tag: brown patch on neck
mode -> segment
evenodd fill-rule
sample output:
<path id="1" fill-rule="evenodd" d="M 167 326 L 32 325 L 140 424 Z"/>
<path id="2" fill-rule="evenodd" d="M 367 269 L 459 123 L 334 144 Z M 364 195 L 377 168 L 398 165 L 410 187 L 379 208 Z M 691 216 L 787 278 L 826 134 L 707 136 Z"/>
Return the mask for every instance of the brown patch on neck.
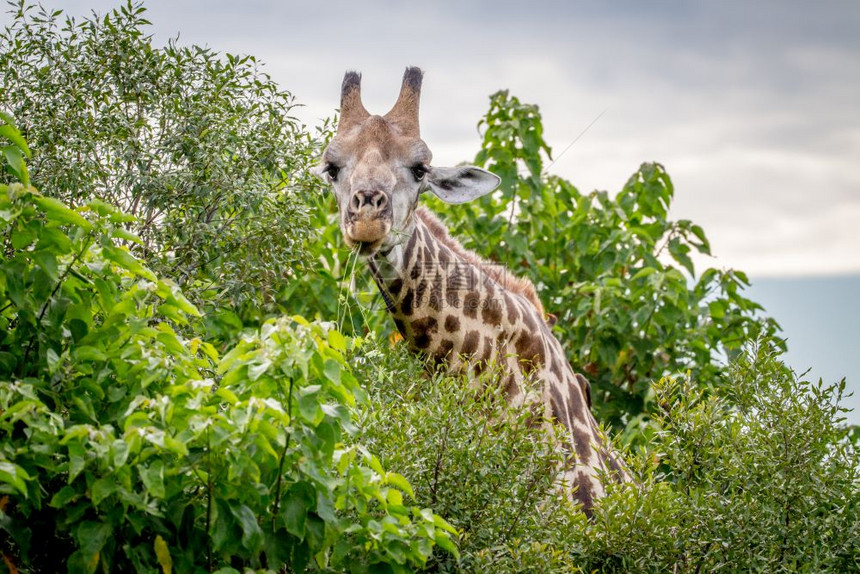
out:
<path id="1" fill-rule="evenodd" d="M 422 206 L 416 209 L 415 214 L 435 238 L 450 249 L 463 260 L 476 266 L 498 283 L 506 290 L 521 295 L 531 303 L 539 313 L 541 317 L 545 317 L 545 312 L 534 285 L 529 279 L 513 275 L 501 266 L 492 264 L 471 251 L 465 249 L 456 239 L 452 238 L 444 224 L 430 211 Z"/>

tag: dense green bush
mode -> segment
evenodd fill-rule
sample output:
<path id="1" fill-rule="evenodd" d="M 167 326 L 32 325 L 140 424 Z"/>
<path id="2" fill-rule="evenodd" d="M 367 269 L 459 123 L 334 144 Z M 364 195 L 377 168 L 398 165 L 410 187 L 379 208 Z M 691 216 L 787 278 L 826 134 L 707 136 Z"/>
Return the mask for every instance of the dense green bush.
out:
<path id="1" fill-rule="evenodd" d="M 107 572 L 122 571 L 237 572 L 236 568 L 305 570 L 408 571 L 425 564 L 437 544 L 455 553 L 451 527 L 430 511 L 407 503 L 411 487 L 399 474 L 388 472 L 361 445 L 343 446 L 345 434 L 354 431 L 350 409 L 362 393 L 344 358 L 350 343 L 335 330 L 297 318 L 269 321 L 222 356 L 209 342 L 178 335 L 174 327 L 199 312 L 170 280 L 161 280 L 117 241 L 141 241 L 122 227 L 130 218 L 99 199 L 75 210 L 31 187 L 25 163 L 26 145 L 5 114 L 0 129 L 7 169 L 22 181 L 0 185 L 0 415 L 0 548 L 5 562 L 36 572 Z"/>
<path id="2" fill-rule="evenodd" d="M 158 273 L 173 278 L 192 300 L 210 308 L 225 303 L 254 309 L 269 303 L 285 277 L 303 257 L 300 240 L 307 232 L 306 208 L 297 191 L 305 186 L 306 169 L 314 155 L 314 143 L 291 113 L 294 98 L 271 81 L 254 58 L 219 54 L 207 48 L 178 46 L 174 41 L 163 47 L 153 46 L 142 4 L 130 1 L 105 15 L 75 20 L 20 0 L 11 4 L 12 23 L 0 33 L 0 103 L 15 116 L 34 153 L 32 165 L 34 184 L 48 194 L 72 205 L 83 205 L 95 197 L 136 217 L 129 226 L 143 241 L 126 244 Z"/>
<path id="3" fill-rule="evenodd" d="M 612 486 L 590 522 L 572 507 L 552 482 L 559 455 L 543 444 L 544 430 L 525 427 L 522 413 L 513 413 L 489 390 L 478 391 L 474 382 L 450 377 L 420 377 L 415 364 L 396 352 L 380 349 L 367 352 L 364 362 L 371 400 L 363 405 L 361 438 L 377 452 L 384 463 L 399 468 L 413 485 L 418 503 L 432 507 L 461 531 L 461 561 L 435 561 L 436 571 L 501 572 L 848 572 L 860 569 L 860 453 L 848 437 L 840 405 L 845 382 L 829 386 L 809 382 L 786 369 L 772 343 L 744 350 L 722 376 L 717 391 L 708 393 L 689 376 L 665 378 L 655 385 L 655 433 L 650 442 L 625 456 L 638 485 Z"/>
<path id="4" fill-rule="evenodd" d="M 435 509 L 460 531 L 461 563 L 444 557 L 434 565 L 434 570 L 448 572 L 473 569 L 488 561 L 495 562 L 498 549 L 512 550 L 514 543 L 519 548 L 516 561 L 524 573 L 565 569 L 573 564 L 570 554 L 544 552 L 567 531 L 585 528 L 585 517 L 566 498 L 556 481 L 557 470 L 564 461 L 552 428 L 535 427 L 531 413 L 509 407 L 494 373 L 488 372 L 475 381 L 442 375 L 422 376 L 422 364 L 393 350 L 365 348 L 360 376 L 366 383 L 370 400 L 364 403 L 358 423 L 361 429 L 360 440 L 379 454 L 384 464 L 395 467 L 409 477 L 419 501 Z"/>

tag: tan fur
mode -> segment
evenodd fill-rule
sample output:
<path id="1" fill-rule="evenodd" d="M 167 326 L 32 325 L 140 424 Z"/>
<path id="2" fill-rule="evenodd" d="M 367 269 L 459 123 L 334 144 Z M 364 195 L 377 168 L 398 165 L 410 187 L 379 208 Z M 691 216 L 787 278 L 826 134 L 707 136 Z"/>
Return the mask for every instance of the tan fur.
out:
<path id="1" fill-rule="evenodd" d="M 492 264 L 475 253 L 466 249 L 455 239 L 451 237 L 445 225 L 429 210 L 422 206 L 416 209 L 415 213 L 438 240 L 446 245 L 464 261 L 475 265 L 497 282 L 507 290 L 525 297 L 537 310 L 541 317 L 545 317 L 546 313 L 537 293 L 535 286 L 529 279 L 514 275 L 499 265 Z"/>

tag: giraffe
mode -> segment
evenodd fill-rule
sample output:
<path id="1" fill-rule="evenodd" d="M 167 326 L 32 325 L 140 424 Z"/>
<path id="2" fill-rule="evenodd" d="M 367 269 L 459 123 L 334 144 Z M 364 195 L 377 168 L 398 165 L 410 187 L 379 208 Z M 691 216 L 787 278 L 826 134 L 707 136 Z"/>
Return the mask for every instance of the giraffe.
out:
<path id="1" fill-rule="evenodd" d="M 567 461 L 562 473 L 570 495 L 589 516 L 596 500 L 605 493 L 604 479 L 625 482 L 631 480 L 624 466 L 608 446 L 590 410 L 590 385 L 583 376 L 574 372 L 545 318 L 544 310 L 533 284 L 485 261 L 451 237 L 443 223 L 431 212 L 418 204 L 421 193 L 429 192 L 451 204 L 465 203 L 493 191 L 501 181 L 495 174 L 474 166 L 438 167 L 431 165 L 432 153 L 420 137 L 418 111 L 423 72 L 412 66 L 405 71 L 399 96 L 393 108 L 385 116 L 372 115 L 362 106 L 359 73 L 346 72 L 341 88 L 341 114 L 336 132 L 314 172 L 331 184 L 337 201 L 341 231 L 346 244 L 364 256 L 396 326 L 409 348 L 429 357 L 452 372 L 479 371 L 491 364 L 499 366 L 504 396 L 513 407 L 536 408 L 546 421 L 553 418 L 564 426 Z"/>

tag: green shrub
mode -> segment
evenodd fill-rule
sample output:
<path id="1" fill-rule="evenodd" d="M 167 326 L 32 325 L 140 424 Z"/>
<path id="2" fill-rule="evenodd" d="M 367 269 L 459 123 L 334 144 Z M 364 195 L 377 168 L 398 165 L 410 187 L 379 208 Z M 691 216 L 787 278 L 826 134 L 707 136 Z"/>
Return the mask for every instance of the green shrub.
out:
<path id="1" fill-rule="evenodd" d="M 361 392 L 344 358 L 350 344 L 339 332 L 298 318 L 269 321 L 221 357 L 211 343 L 178 335 L 174 327 L 198 312 L 174 283 L 159 278 L 117 241 L 141 241 L 122 227 L 130 218 L 99 199 L 75 210 L 29 186 L 23 140 L 4 113 L 0 134 L 11 142 L 3 147 L 7 167 L 22 183 L 0 184 L 0 360 L 0 544 L 5 563 L 36 572 L 205 571 L 235 572 L 239 569 L 341 570 L 407 572 L 426 563 L 436 544 L 456 554 L 451 527 L 430 511 L 408 503 L 411 487 L 399 474 L 384 471 L 378 460 L 359 445 L 343 446 L 345 435 L 353 430 L 350 409 Z"/>
<path id="2" fill-rule="evenodd" d="M 520 547 L 517 558 L 508 564 L 521 563 L 523 571 L 542 571 L 545 564 L 568 565 L 567 559 L 543 551 L 547 544 L 569 530 L 584 527 L 585 518 L 565 497 L 556 481 L 557 469 L 563 465 L 563 451 L 559 449 L 554 430 L 536 426 L 531 412 L 508 406 L 496 373 L 488 372 L 475 381 L 460 377 L 422 375 L 423 364 L 397 351 L 367 348 L 361 358 L 362 371 L 357 372 L 366 386 L 370 400 L 362 405 L 362 415 L 357 421 L 362 431 L 357 438 L 378 454 L 383 463 L 401 471 L 414 487 L 419 504 L 431 507 L 459 530 L 462 559 L 459 563 L 444 557 L 433 566 L 437 571 L 469 571 L 481 564 L 496 562 L 495 548 L 511 549 L 512 540 Z"/>
<path id="3" fill-rule="evenodd" d="M 610 487 L 589 522 L 568 503 L 553 483 L 559 455 L 545 445 L 545 431 L 526 427 L 524 413 L 512 413 L 487 381 L 468 381 L 454 377 L 421 377 L 421 364 L 392 350 L 365 350 L 360 378 L 367 380 L 370 398 L 363 406 L 361 440 L 370 445 L 384 463 L 400 469 L 414 487 L 417 501 L 432 507 L 461 532 L 461 562 L 444 559 L 433 563 L 433 571 L 520 572 L 849 572 L 860 566 L 860 457 L 843 424 L 841 400 L 845 382 L 829 386 L 811 383 L 786 368 L 771 343 L 742 352 L 721 377 L 715 391 L 707 392 L 689 377 L 665 378 L 655 385 L 657 409 L 652 423 L 657 430 L 652 440 L 625 456 L 638 484 Z"/>
<path id="4" fill-rule="evenodd" d="M 304 256 L 300 241 L 308 233 L 306 210 L 299 191 L 316 184 L 305 172 L 315 153 L 314 143 L 291 113 L 295 100 L 268 77 L 254 57 L 223 55 L 199 46 L 182 47 L 173 40 L 163 47 L 154 46 L 142 4 L 129 1 L 104 15 L 76 20 L 20 0 L 13 6 L 11 24 L 0 33 L 0 102 L 15 116 L 34 153 L 31 169 L 35 186 L 71 205 L 84 205 L 95 197 L 136 217 L 128 225 L 143 241 L 126 245 L 159 274 L 172 277 L 193 301 L 212 308 L 226 304 L 254 315 L 258 307 L 270 305 L 284 278 Z"/>

